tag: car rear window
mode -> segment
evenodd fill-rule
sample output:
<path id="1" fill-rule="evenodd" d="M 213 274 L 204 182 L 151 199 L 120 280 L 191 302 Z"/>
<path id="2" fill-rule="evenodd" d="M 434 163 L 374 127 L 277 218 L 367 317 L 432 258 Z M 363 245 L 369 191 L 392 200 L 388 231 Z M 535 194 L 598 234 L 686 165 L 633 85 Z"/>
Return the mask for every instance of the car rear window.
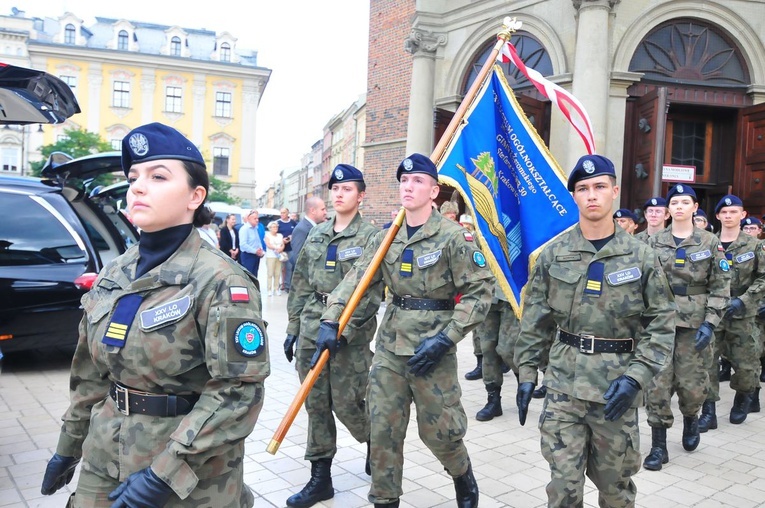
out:
<path id="1" fill-rule="evenodd" d="M 42 203 L 27 195 L 19 195 L 4 193 L 0 199 L 0 214 L 8 219 L 0 221 L 0 266 L 38 265 L 64 263 L 82 263 L 87 261 L 87 255 L 82 246 L 82 241 L 62 223 L 59 217 Z"/>

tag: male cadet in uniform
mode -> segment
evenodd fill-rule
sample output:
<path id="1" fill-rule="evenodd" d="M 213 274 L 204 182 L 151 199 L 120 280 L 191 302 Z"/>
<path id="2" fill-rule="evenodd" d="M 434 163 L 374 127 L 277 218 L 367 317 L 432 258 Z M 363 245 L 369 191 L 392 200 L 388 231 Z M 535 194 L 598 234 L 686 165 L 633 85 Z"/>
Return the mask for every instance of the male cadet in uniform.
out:
<path id="1" fill-rule="evenodd" d="M 667 280 L 656 256 L 648 246 L 636 240 L 615 224 L 610 210 L 619 193 L 613 163 L 599 154 L 581 157 L 567 181 L 579 209 L 579 224 L 546 247 L 541 253 L 528 282 L 515 357 L 520 377 L 517 399 L 520 421 L 523 426 L 537 377 L 537 368 L 544 350 L 549 349 L 549 364 L 544 376 L 548 391 L 539 423 L 542 453 L 551 467 L 551 482 L 547 485 L 548 507 L 582 507 L 585 472 L 599 490 L 599 505 L 613 508 L 635 506 L 636 486 L 630 478 L 640 467 L 638 416 L 637 406 L 643 401 L 642 390 L 671 356 L 675 310 Z"/>
<path id="2" fill-rule="evenodd" d="M 723 354 L 733 367 L 734 373 L 730 380 L 731 387 L 736 393 L 729 418 L 731 423 L 740 424 L 745 420 L 759 384 L 758 376 L 760 348 L 754 328 L 754 320 L 759 302 L 765 294 L 765 253 L 758 240 L 747 235 L 739 228 L 745 213 L 742 200 L 735 195 L 726 195 L 718 203 L 715 209 L 716 217 L 721 223 L 719 238 L 725 251 L 725 256 L 731 267 L 730 301 L 721 324 L 715 331 L 714 348 L 708 367 L 710 388 L 702 407 L 702 412 L 699 422 L 699 432 L 717 428 L 716 403 L 719 399 L 718 358 Z"/>
<path id="3" fill-rule="evenodd" d="M 643 207 L 644 214 L 647 225 L 646 229 L 640 232 L 635 235 L 636 239 L 640 240 L 647 243 L 650 236 L 652 236 L 665 228 L 669 217 L 669 212 L 667 208 L 667 203 L 664 197 L 659 196 L 648 199 Z"/>
<path id="4" fill-rule="evenodd" d="M 634 235 L 637 228 L 638 217 L 631 210 L 622 208 L 617 210 L 614 214 L 613 217 L 618 225 L 627 232 L 632 235 Z"/>
<path id="5" fill-rule="evenodd" d="M 328 184 L 336 217 L 313 227 L 297 259 L 288 300 L 289 320 L 284 348 L 288 362 L 295 356 L 298 373 L 302 382 L 325 348 L 330 350 L 331 358 L 307 396 L 305 405 L 309 418 L 305 459 L 311 461 L 311 478 L 305 487 L 287 500 L 287 506 L 301 508 L 310 506 L 334 496 L 330 468 L 337 449 L 337 434 L 333 412 L 359 443 L 367 443 L 367 461 L 369 453 L 369 418 L 364 399 L 372 354 L 369 345 L 374 336 L 377 323 L 376 317 L 382 292 L 378 281 L 369 288 L 357 307 L 352 318 L 344 329 L 341 340 L 337 340 L 337 323 L 320 323 L 320 318 L 326 307 L 328 293 L 334 289 L 351 269 L 355 261 L 369 249 L 367 245 L 379 230 L 363 220 L 358 209 L 364 197 L 366 188 L 362 173 L 352 165 L 340 164 L 335 167 Z"/>
<path id="6" fill-rule="evenodd" d="M 729 298 L 730 268 L 719 240 L 716 236 L 693 225 L 693 213 L 698 207 L 695 191 L 689 185 L 679 184 L 669 190 L 667 200 L 672 221 L 671 225 L 649 239 L 649 245 L 656 253 L 668 278 L 677 308 L 673 355 L 646 390 L 646 410 L 652 433 L 652 447 L 643 464 L 647 470 L 660 470 L 669 459 L 666 442 L 666 431 L 675 423 L 670 401 L 673 394 L 677 393 L 679 409 L 683 416 L 682 446 L 687 451 L 694 451 L 700 443 L 698 416 L 709 389 L 707 366 L 711 360 L 712 353 L 709 345 L 714 337 L 714 330 L 720 323 Z"/>
<path id="7" fill-rule="evenodd" d="M 401 201 L 406 214 L 405 222 L 395 237 L 372 281 L 384 281 L 392 294 L 392 303 L 388 305 L 377 335 L 375 352 L 369 377 L 367 401 L 371 422 L 371 455 L 372 484 L 369 499 L 377 507 L 398 507 L 402 493 L 403 449 L 412 400 L 416 407 L 419 435 L 454 480 L 458 508 L 478 507 L 478 488 L 463 439 L 467 429 L 467 419 L 460 401 L 461 389 L 457 375 L 456 344 L 486 317 L 490 304 L 492 275 L 481 252 L 468 231 L 440 215 L 431 205 L 439 193 L 436 167 L 429 158 L 421 154 L 412 154 L 401 162 L 397 170 Z M 329 297 L 328 307 L 321 320 L 336 322 L 387 232 L 381 231 L 359 261 Z M 462 294 L 459 304 L 455 302 L 455 295 Z"/>

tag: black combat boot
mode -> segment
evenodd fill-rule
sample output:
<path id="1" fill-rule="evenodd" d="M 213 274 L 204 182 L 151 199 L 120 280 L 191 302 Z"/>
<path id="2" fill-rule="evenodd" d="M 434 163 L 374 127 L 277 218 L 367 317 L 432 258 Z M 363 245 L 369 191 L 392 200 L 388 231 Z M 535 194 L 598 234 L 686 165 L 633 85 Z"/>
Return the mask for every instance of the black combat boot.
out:
<path id="1" fill-rule="evenodd" d="M 760 413 L 760 402 L 759 398 L 760 394 L 760 388 L 756 388 L 752 396 L 752 400 L 749 409 L 749 413 Z"/>
<path id="2" fill-rule="evenodd" d="M 484 408 L 477 413 L 476 418 L 479 421 L 490 421 L 496 416 L 501 416 L 503 413 L 501 405 L 501 386 L 494 383 L 486 385 L 486 387 L 488 394 L 488 401 Z"/>
<path id="3" fill-rule="evenodd" d="M 320 459 L 311 462 L 311 478 L 303 489 L 298 493 L 288 498 L 286 503 L 289 508 L 307 508 L 321 501 L 329 499 L 334 497 L 334 491 L 331 476 L 331 467 L 332 459 Z"/>
<path id="4" fill-rule="evenodd" d="M 479 492 L 478 486 L 472 471 L 472 467 L 469 462 L 467 471 L 462 475 L 453 479 L 455 487 L 457 506 L 459 508 L 475 508 L 478 506 Z"/>
<path id="5" fill-rule="evenodd" d="M 547 387 L 543 385 L 538 388 L 532 393 L 532 398 L 537 399 L 541 399 L 545 398 L 547 393 Z"/>
<path id="6" fill-rule="evenodd" d="M 396 499 L 396 501 L 389 503 L 374 503 L 374 508 L 399 508 L 400 501 Z"/>
<path id="7" fill-rule="evenodd" d="M 483 355 L 476 355 L 477 363 L 476 367 L 471 371 L 465 374 L 465 379 L 469 380 L 473 380 L 482 379 L 483 375 L 482 370 L 482 365 Z"/>
<path id="8" fill-rule="evenodd" d="M 371 476 L 371 465 L 370 461 L 371 447 L 370 441 L 366 442 L 367 447 L 367 451 L 365 465 L 365 473 L 370 476 Z"/>
<path id="9" fill-rule="evenodd" d="M 704 433 L 711 429 L 712 430 L 717 429 L 718 425 L 716 415 L 716 405 L 714 401 L 707 400 L 703 403 L 701 416 L 700 416 L 698 425 L 700 433 Z"/>
<path id="10" fill-rule="evenodd" d="M 761 357 L 760 359 L 761 367 L 760 381 L 763 382 L 765 382 L 765 357 Z"/>
<path id="11" fill-rule="evenodd" d="M 651 427 L 652 435 L 652 447 L 649 454 L 644 460 L 643 467 L 648 470 L 657 471 L 662 470 L 662 465 L 668 463 L 669 459 L 666 443 L 666 428 L 655 427 Z"/>
<path id="12" fill-rule="evenodd" d="M 684 416 L 683 420 L 684 424 L 682 436 L 682 442 L 683 448 L 687 451 L 692 451 L 696 449 L 700 443 L 699 424 L 698 426 L 699 421 L 698 416 L 694 416 L 690 417 Z"/>
<path id="13" fill-rule="evenodd" d="M 753 394 L 751 393 L 736 392 L 734 399 L 734 403 L 730 413 L 729 419 L 732 424 L 740 424 L 744 422 L 749 412 Z"/>
<path id="14" fill-rule="evenodd" d="M 730 381 L 731 377 L 731 363 L 726 359 L 721 357 L 720 362 L 720 369 L 718 375 L 718 381 Z"/>

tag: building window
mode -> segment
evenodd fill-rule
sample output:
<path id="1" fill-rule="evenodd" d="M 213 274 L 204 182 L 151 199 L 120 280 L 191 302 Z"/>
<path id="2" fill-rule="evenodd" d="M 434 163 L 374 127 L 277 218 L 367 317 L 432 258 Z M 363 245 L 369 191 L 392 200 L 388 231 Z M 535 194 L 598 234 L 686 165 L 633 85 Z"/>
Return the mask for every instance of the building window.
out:
<path id="1" fill-rule="evenodd" d="M 109 142 L 111 143 L 112 150 L 119 151 L 121 150 L 122 139 L 113 139 Z"/>
<path id="2" fill-rule="evenodd" d="M 115 81 L 113 87 L 113 97 L 112 106 L 119 108 L 130 108 L 130 83 L 125 81 Z"/>
<path id="3" fill-rule="evenodd" d="M 64 41 L 65 44 L 74 45 L 75 43 L 75 34 L 76 36 L 75 28 L 73 24 L 67 24 L 65 28 Z"/>
<path id="4" fill-rule="evenodd" d="M 216 92 L 215 116 L 220 117 L 231 118 L 231 92 Z"/>
<path id="5" fill-rule="evenodd" d="M 229 176 L 229 166 L 230 148 L 213 147 L 213 174 L 216 175 Z"/>
<path id="6" fill-rule="evenodd" d="M 121 30 L 118 35 L 118 50 L 122 50 L 124 51 L 128 50 L 128 32 L 124 30 Z"/>
<path id="7" fill-rule="evenodd" d="M 170 52 L 171 56 L 181 56 L 181 40 L 179 37 L 175 36 L 171 38 Z"/>
<path id="8" fill-rule="evenodd" d="M 20 150 L 13 148 L 2 148 L 0 151 L 0 162 L 2 165 L 1 167 L 2 171 L 11 172 L 19 172 Z"/>
<path id="9" fill-rule="evenodd" d="M 224 62 L 230 62 L 231 60 L 231 49 L 229 44 L 224 42 L 221 46 L 220 55 L 220 60 Z"/>
<path id="10" fill-rule="evenodd" d="M 76 76 L 62 75 L 61 74 L 60 79 L 65 83 L 74 91 L 76 88 L 77 84 L 77 80 Z"/>
<path id="11" fill-rule="evenodd" d="M 182 92 L 180 87 L 171 86 L 167 86 L 166 89 L 165 112 L 180 113 L 182 112 Z"/>

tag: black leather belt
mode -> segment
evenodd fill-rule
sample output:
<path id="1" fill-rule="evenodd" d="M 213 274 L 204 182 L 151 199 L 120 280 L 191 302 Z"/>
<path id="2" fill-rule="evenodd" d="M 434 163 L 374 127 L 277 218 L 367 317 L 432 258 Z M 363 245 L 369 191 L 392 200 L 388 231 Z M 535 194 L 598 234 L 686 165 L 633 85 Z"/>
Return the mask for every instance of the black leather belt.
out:
<path id="1" fill-rule="evenodd" d="M 327 302 L 329 294 L 316 291 L 314 293 L 314 298 L 325 306 L 327 305 Z"/>
<path id="2" fill-rule="evenodd" d="M 135 390 L 113 382 L 110 387 L 110 396 L 114 401 L 119 411 L 125 415 L 138 414 L 161 417 L 184 415 L 189 413 L 199 399 L 199 395 L 174 395 L 156 394 Z"/>
<path id="3" fill-rule="evenodd" d="M 634 351 L 634 342 L 633 338 L 623 339 L 601 338 L 586 334 L 576 335 L 559 329 L 559 339 L 563 343 L 576 348 L 582 353 L 588 354 L 599 353 L 629 353 Z"/>
<path id="4" fill-rule="evenodd" d="M 684 296 L 688 296 L 705 294 L 708 292 L 706 286 L 671 286 L 674 295 Z"/>
<path id="5" fill-rule="evenodd" d="M 423 298 L 401 297 L 397 295 L 393 295 L 392 300 L 392 304 L 397 306 L 404 310 L 429 310 L 434 311 L 453 310 L 455 306 L 455 303 L 453 299 L 429 299 Z"/>

